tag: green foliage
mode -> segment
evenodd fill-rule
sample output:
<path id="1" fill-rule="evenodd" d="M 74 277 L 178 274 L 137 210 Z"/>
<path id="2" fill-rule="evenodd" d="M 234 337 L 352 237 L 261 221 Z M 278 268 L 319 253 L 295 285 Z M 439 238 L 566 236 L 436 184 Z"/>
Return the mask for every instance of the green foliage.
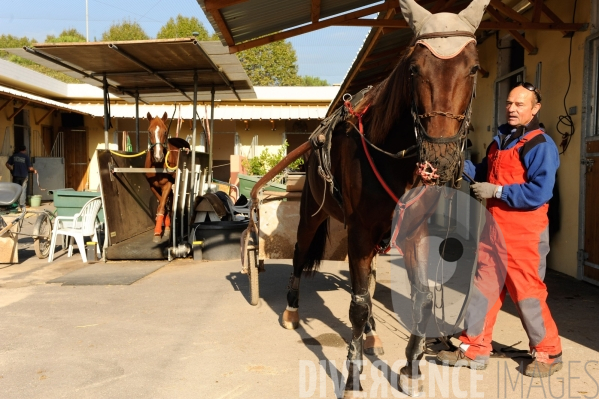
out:
<path id="1" fill-rule="evenodd" d="M 80 83 L 78 80 L 66 75 L 18 56 L 12 55 L 5 51 L 0 51 L 0 58 L 17 64 L 41 73 L 66 83 Z M 0 35 L 0 48 L 20 48 L 24 46 L 31 46 L 35 41 L 34 39 L 30 39 L 26 37 L 19 38 L 11 35 Z"/>
<path id="2" fill-rule="evenodd" d="M 156 37 L 158 39 L 181 38 L 188 37 L 192 37 L 194 32 L 198 32 L 197 40 L 204 41 L 210 40 L 210 37 L 207 31 L 199 20 L 195 17 L 188 18 L 180 14 L 176 17 L 176 21 L 171 17 L 164 26 L 161 27 Z"/>
<path id="3" fill-rule="evenodd" d="M 287 154 L 287 148 L 289 145 L 286 140 L 283 145 L 277 150 L 276 154 L 271 154 L 268 149 L 264 149 L 259 155 L 249 159 L 245 159 L 242 164 L 249 175 L 257 175 L 261 176 L 266 174 L 271 169 L 279 163 Z M 302 156 L 289 165 L 286 169 L 290 170 L 298 170 L 304 162 Z"/>
<path id="4" fill-rule="evenodd" d="M 121 22 L 112 24 L 108 30 L 102 34 L 102 41 L 121 41 L 142 40 L 146 40 L 150 38 L 145 32 L 139 23 L 125 19 Z"/>
<path id="5" fill-rule="evenodd" d="M 307 76 L 301 76 L 300 79 L 300 86 L 329 86 L 329 83 L 325 80 L 322 79 L 318 77 L 311 76 L 305 75 Z"/>
<path id="6" fill-rule="evenodd" d="M 72 28 L 73 29 L 66 29 L 62 31 L 58 37 L 51 35 L 47 35 L 45 42 L 48 43 L 61 43 L 82 42 L 86 42 L 86 38 L 83 34 L 79 33 L 76 29 Z"/>
<path id="7" fill-rule="evenodd" d="M 300 82 L 300 78 L 297 74 L 298 70 L 296 53 L 291 43 L 286 41 L 278 41 L 269 44 L 249 49 L 238 53 L 238 56 L 246 72 L 254 85 L 267 86 L 297 86 Z"/>

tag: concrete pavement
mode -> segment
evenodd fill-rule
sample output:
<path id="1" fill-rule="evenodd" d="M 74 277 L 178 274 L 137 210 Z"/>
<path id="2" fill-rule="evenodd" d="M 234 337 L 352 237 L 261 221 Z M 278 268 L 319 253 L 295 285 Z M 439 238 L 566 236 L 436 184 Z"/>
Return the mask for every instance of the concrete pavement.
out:
<path id="1" fill-rule="evenodd" d="M 21 242 L 22 250 L 33 256 L 0 270 L 0 398 L 262 398 L 335 397 L 347 351 L 347 341 L 350 336 L 348 270 L 345 262 L 324 262 L 320 272 L 313 279 L 303 278 L 301 289 L 300 328 L 294 331 L 284 330 L 278 323 L 285 306 L 286 287 L 291 270 L 290 261 L 266 261 L 267 272 L 260 275 L 261 303 L 255 307 L 248 305 L 249 289 L 247 276 L 241 274 L 239 262 L 195 262 L 190 259 L 175 260 L 131 285 L 81 286 L 62 286 L 48 281 L 85 267 L 78 253 L 68 259 L 63 251 L 53 263 L 37 259 L 26 242 Z M 565 367 L 549 379 L 531 379 L 520 374 L 518 359 L 493 358 L 487 370 L 475 372 L 462 368 L 449 368 L 435 364 L 433 354 L 427 355 L 423 368 L 425 397 L 546 398 L 599 396 L 599 288 L 550 271 L 547 277 L 550 295 L 549 303 L 562 337 Z M 366 357 L 363 376 L 364 398 L 406 397 L 395 389 L 398 369 L 402 366 L 408 334 L 393 314 L 389 257 L 383 256 L 379 262 L 377 290 L 373 302 L 379 333 L 385 345 L 385 355 Z M 527 350 L 527 339 L 511 301 L 499 315 L 494 337 L 497 345 Z"/>

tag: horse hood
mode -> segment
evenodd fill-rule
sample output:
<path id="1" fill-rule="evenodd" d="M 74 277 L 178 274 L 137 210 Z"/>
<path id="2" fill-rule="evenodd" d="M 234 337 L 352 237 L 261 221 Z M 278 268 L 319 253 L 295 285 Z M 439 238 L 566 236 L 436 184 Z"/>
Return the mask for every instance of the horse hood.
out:
<path id="1" fill-rule="evenodd" d="M 460 31 L 471 32 L 473 35 L 479 25 L 485 10 L 490 0 L 473 0 L 468 7 L 458 14 L 450 13 L 441 13 L 433 14 L 418 4 L 413 0 L 400 0 L 401 11 L 404 17 L 414 32 L 417 43 L 421 44 L 427 47 L 436 57 L 444 59 L 452 58 L 461 52 L 465 46 L 471 42 L 475 42 L 475 39 L 466 36 L 462 36 L 439 38 L 432 38 L 417 40 L 420 36 L 431 33 L 446 33 Z"/>

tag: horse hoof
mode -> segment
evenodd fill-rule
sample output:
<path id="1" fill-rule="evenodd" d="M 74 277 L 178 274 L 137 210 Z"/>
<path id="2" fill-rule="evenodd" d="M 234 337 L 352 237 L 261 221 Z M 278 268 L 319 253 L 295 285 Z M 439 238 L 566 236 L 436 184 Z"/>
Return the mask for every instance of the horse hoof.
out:
<path id="1" fill-rule="evenodd" d="M 368 355 L 383 355 L 384 351 L 381 339 L 375 335 L 371 335 L 366 337 L 364 344 L 364 353 Z"/>
<path id="2" fill-rule="evenodd" d="M 365 395 L 363 391 L 356 391 L 353 390 L 349 391 L 344 391 L 343 399 L 348 399 L 365 398 Z"/>
<path id="3" fill-rule="evenodd" d="M 155 235 L 153 238 L 153 242 L 155 243 L 159 243 L 161 241 L 161 237 L 159 235 Z"/>
<path id="4" fill-rule="evenodd" d="M 282 316 L 281 323 L 282 327 L 289 330 L 297 329 L 299 326 L 299 315 L 297 311 L 293 312 L 291 311 L 285 310 Z"/>
<path id="5" fill-rule="evenodd" d="M 420 396 L 423 391 L 423 380 L 421 375 L 415 378 L 411 375 L 411 372 L 406 365 L 400 371 L 399 376 L 399 380 L 398 384 L 399 390 L 409 396 L 414 397 Z"/>
<path id="6" fill-rule="evenodd" d="M 373 347 L 369 348 L 365 348 L 363 352 L 367 355 L 384 355 L 384 351 L 383 347 Z"/>

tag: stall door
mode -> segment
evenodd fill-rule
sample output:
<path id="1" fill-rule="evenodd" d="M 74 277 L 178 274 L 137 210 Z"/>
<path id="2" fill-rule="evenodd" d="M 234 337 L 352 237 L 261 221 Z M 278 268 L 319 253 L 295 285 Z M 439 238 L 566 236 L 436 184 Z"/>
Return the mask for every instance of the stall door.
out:
<path id="1" fill-rule="evenodd" d="M 586 144 L 587 151 L 583 160 L 583 165 L 585 176 L 585 218 L 584 251 L 582 254 L 582 269 L 583 279 L 599 285 L 599 245 L 596 244 L 599 239 L 599 209 L 597 199 L 599 192 L 599 141 L 596 140 L 592 141 L 588 140 Z"/>
<path id="2" fill-rule="evenodd" d="M 578 277 L 593 284 L 599 285 L 599 230 L 599 209 L 597 199 L 599 195 L 599 113 L 598 109 L 599 103 L 599 33 L 595 33 L 587 39 L 585 55 L 584 110 L 586 111 L 583 115 L 583 134 L 581 154 L 581 186 L 584 190 L 581 197 L 581 220 L 582 234 L 579 241 L 578 264 Z"/>
<path id="3" fill-rule="evenodd" d="M 87 181 L 87 173 L 89 162 L 88 156 L 87 135 L 85 129 L 64 129 L 64 147 L 65 169 L 65 186 L 80 191 L 85 189 Z"/>

